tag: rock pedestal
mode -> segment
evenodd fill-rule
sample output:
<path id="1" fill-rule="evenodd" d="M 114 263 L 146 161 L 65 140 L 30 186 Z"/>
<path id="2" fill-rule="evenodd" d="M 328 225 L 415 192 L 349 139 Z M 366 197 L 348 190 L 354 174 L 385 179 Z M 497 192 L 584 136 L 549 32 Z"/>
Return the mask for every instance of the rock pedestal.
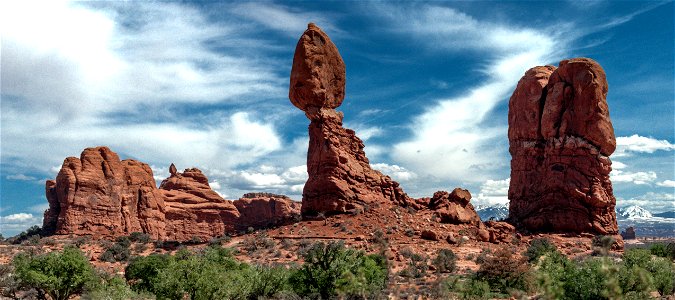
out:
<path id="1" fill-rule="evenodd" d="M 363 150 L 364 144 L 355 134 L 353 130 L 342 127 L 343 114 L 334 110 L 343 102 L 345 93 L 345 68 L 344 63 L 336 47 L 324 32 L 311 22 L 298 42 L 294 57 L 290 82 L 289 97 L 293 105 L 303 110 L 310 121 L 309 130 L 310 139 L 307 160 L 307 165 L 309 178 L 303 189 L 302 214 L 308 216 L 320 214 L 329 215 L 357 209 L 367 203 L 394 203 L 406 206 L 411 199 L 404 193 L 397 182 L 370 167 L 369 162 Z"/>
<path id="2" fill-rule="evenodd" d="M 609 157 L 617 147 L 606 100 L 607 84 L 604 71 L 595 61 L 584 57 L 561 61 L 558 68 L 552 66 L 536 67 L 528 70 L 519 82 L 509 102 L 509 128 L 508 133 L 512 158 L 511 168 L 509 220 L 531 231 L 576 232 L 590 232 L 600 234 L 616 234 L 618 230 L 615 213 L 615 201 L 609 176 L 611 164 Z"/>

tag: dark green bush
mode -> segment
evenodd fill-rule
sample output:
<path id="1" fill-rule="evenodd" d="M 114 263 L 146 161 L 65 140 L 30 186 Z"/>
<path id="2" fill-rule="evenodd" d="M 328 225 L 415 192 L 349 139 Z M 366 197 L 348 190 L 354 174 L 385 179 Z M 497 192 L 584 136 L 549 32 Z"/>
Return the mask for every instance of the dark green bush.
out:
<path id="1" fill-rule="evenodd" d="M 653 244 L 650 248 L 651 254 L 661 257 L 670 258 L 671 260 L 675 260 L 675 243 L 672 242 L 667 244 L 659 243 Z"/>
<path id="2" fill-rule="evenodd" d="M 152 254 L 145 257 L 134 257 L 125 269 L 125 277 L 133 289 L 140 292 L 144 291 L 152 293 L 156 292 L 154 287 L 158 280 L 159 272 L 167 268 L 171 259 L 168 255 Z"/>
<path id="3" fill-rule="evenodd" d="M 428 259 L 426 256 L 418 254 L 413 252 L 408 249 L 404 249 L 401 253 L 401 255 L 408 259 L 408 267 L 400 271 L 398 275 L 404 277 L 415 278 L 419 278 L 423 277 L 426 273 L 428 269 L 427 263 Z"/>
<path id="4" fill-rule="evenodd" d="M 12 263 L 15 269 L 16 276 L 24 286 L 37 289 L 40 293 L 49 295 L 53 300 L 63 300 L 67 299 L 72 295 L 81 292 L 86 284 L 94 279 L 94 274 L 93 269 L 88 260 L 79 249 L 69 246 L 60 251 L 51 252 L 47 254 L 37 255 L 31 255 L 24 253 L 19 254 L 14 258 Z"/>
<path id="5" fill-rule="evenodd" d="M 39 241 L 42 231 L 41 227 L 37 226 L 38 225 L 33 225 L 25 231 L 24 231 L 13 237 L 7 239 L 10 243 L 15 244 L 21 244 L 32 237 L 34 237 L 33 239 L 37 238 Z"/>
<path id="6" fill-rule="evenodd" d="M 537 261 L 541 256 L 547 253 L 557 251 L 556 246 L 549 240 L 545 238 L 539 238 L 531 241 L 529 246 L 524 254 L 527 258 L 530 263 Z"/>
<path id="7" fill-rule="evenodd" d="M 434 259 L 432 263 L 436 267 L 436 271 L 442 273 L 453 273 L 456 269 L 456 262 L 457 258 L 455 254 L 452 250 L 448 249 L 439 249 L 437 255 Z"/>
<path id="8" fill-rule="evenodd" d="M 441 288 L 441 292 L 438 298 L 449 299 L 490 299 L 492 294 L 490 291 L 490 286 L 488 282 L 477 279 L 475 277 L 461 278 L 456 276 L 452 276 L 442 281 Z"/>
<path id="9" fill-rule="evenodd" d="M 140 232 L 133 232 L 129 235 L 129 239 L 133 242 L 143 243 L 144 244 L 150 242 L 151 238 L 149 234 Z"/>
<path id="10" fill-rule="evenodd" d="M 90 299 L 95 300 L 103 299 L 110 300 L 146 299 L 150 299 L 150 297 L 140 295 L 130 289 L 125 280 L 119 277 L 101 273 L 96 279 L 91 281 L 87 286 L 85 291 L 82 295 L 81 299 L 86 300 Z"/>
<path id="11" fill-rule="evenodd" d="M 126 261 L 131 257 L 131 252 L 129 248 L 130 242 L 128 244 L 123 240 L 121 243 L 117 242 L 105 250 L 101 255 L 99 259 L 106 262 L 117 262 Z"/>
<path id="12" fill-rule="evenodd" d="M 378 255 L 371 255 L 367 256 L 362 252 L 344 248 L 343 243 L 337 242 L 326 243 L 320 242 L 310 247 L 304 255 L 305 264 L 291 276 L 289 281 L 298 294 L 305 297 L 320 297 L 324 299 L 328 299 L 338 294 L 347 297 L 359 296 L 366 297 L 379 294 L 386 284 L 387 276 L 386 259 Z"/>
<path id="13" fill-rule="evenodd" d="M 675 266 L 670 259 L 666 258 L 657 257 L 648 262 L 644 269 L 650 272 L 654 279 L 654 285 L 661 295 L 672 295 L 675 291 Z"/>

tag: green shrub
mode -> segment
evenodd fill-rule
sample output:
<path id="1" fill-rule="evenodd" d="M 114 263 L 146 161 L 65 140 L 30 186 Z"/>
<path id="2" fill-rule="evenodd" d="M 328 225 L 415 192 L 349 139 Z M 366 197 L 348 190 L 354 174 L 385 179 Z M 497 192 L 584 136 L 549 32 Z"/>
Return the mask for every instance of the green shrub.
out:
<path id="1" fill-rule="evenodd" d="M 42 228 L 36 225 L 33 225 L 25 231 L 24 231 L 13 237 L 9 238 L 8 239 L 9 242 L 13 244 L 21 244 L 25 241 L 33 237 L 33 240 L 37 239 L 39 241 L 40 236 L 42 232 Z"/>
<path id="2" fill-rule="evenodd" d="M 480 264 L 479 270 L 476 274 L 477 279 L 485 281 L 490 285 L 492 291 L 500 293 L 508 293 L 512 290 L 517 290 L 526 291 L 529 289 L 530 279 L 529 268 L 525 262 L 518 260 L 513 257 L 513 250 L 507 247 L 503 247 L 496 250 L 493 255 L 486 258 L 484 263 Z"/>
<path id="3" fill-rule="evenodd" d="M 488 282 L 471 277 L 467 278 L 463 278 L 452 276 L 443 281 L 441 287 L 441 295 L 437 298 L 450 299 L 470 299 L 474 300 L 481 299 L 488 299 L 491 297 L 490 286 Z"/>
<path id="4" fill-rule="evenodd" d="M 250 293 L 249 298 L 251 299 L 270 298 L 284 291 L 291 290 L 288 282 L 291 272 L 283 266 L 256 266 L 252 272 Z"/>
<path id="5" fill-rule="evenodd" d="M 23 285 L 36 289 L 56 300 L 63 300 L 67 299 L 72 295 L 81 292 L 84 286 L 94 278 L 94 274 L 93 269 L 88 260 L 79 249 L 69 246 L 60 251 L 39 255 L 32 256 L 28 254 L 22 253 L 18 255 L 14 258 L 12 263 L 15 269 L 16 275 Z"/>
<path id="6" fill-rule="evenodd" d="M 623 262 L 626 267 L 630 268 L 635 266 L 644 268 L 648 264 L 652 257 L 650 251 L 646 249 L 629 249 L 624 251 L 623 258 Z"/>
<path id="7" fill-rule="evenodd" d="M 553 252 L 557 250 L 556 246 L 549 240 L 545 238 L 540 238 L 531 240 L 530 245 L 524 254 L 527 258 L 529 263 L 535 262 L 538 258 L 547 253 Z"/>
<path id="8" fill-rule="evenodd" d="M 131 290 L 124 279 L 114 276 L 110 276 L 106 274 L 101 274 L 97 279 L 92 281 L 87 287 L 86 291 L 82 295 L 81 299 L 86 300 L 90 299 L 95 300 L 103 299 L 110 300 L 146 299 L 150 299 L 150 297 L 140 295 Z"/>
<path id="9" fill-rule="evenodd" d="M 654 279 L 654 285 L 661 295 L 672 295 L 675 291 L 675 266 L 670 259 L 666 258 L 657 257 L 648 262 L 645 269 L 651 273 Z"/>
<path id="10" fill-rule="evenodd" d="M 615 243 L 616 242 L 615 238 L 609 235 L 596 235 L 592 240 L 592 246 L 594 247 L 593 252 L 593 254 L 597 255 L 601 255 L 605 256 L 608 255 L 611 248 Z"/>
<path id="11" fill-rule="evenodd" d="M 122 243 L 118 242 L 112 245 L 104 251 L 101 255 L 99 259 L 105 262 L 117 262 L 126 261 L 131 257 L 131 252 L 129 248 L 130 241 L 128 245 L 124 240 Z"/>
<path id="12" fill-rule="evenodd" d="M 457 258 L 455 254 L 452 250 L 448 249 L 439 249 L 436 257 L 432 262 L 438 272 L 443 273 L 453 273 L 456 269 L 456 262 Z"/>
<path id="13" fill-rule="evenodd" d="M 378 255 L 367 256 L 362 252 L 358 252 L 354 250 L 345 248 L 343 243 L 339 242 L 324 243 L 320 242 L 310 247 L 304 255 L 305 264 L 292 275 L 289 280 L 294 289 L 300 296 L 311 297 L 319 297 L 327 299 L 339 294 L 345 297 L 375 295 L 381 292 L 386 283 L 387 277 L 386 259 Z"/>
<path id="14" fill-rule="evenodd" d="M 158 280 L 159 272 L 167 268 L 171 259 L 168 255 L 152 254 L 145 257 L 134 257 L 125 269 L 125 278 L 130 284 L 133 290 L 140 292 L 146 292 L 155 293 L 155 285 Z"/>
<path id="15" fill-rule="evenodd" d="M 666 245 L 667 244 L 659 243 L 653 244 L 650 248 L 651 255 L 652 254 L 661 257 L 670 258 L 671 260 L 675 259 L 675 243 L 671 242 Z"/>

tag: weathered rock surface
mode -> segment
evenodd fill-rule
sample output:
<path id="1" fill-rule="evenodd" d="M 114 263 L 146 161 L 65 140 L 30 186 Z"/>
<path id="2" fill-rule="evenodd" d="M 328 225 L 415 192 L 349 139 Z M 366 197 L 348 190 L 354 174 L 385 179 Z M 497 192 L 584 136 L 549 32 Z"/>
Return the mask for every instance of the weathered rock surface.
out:
<path id="1" fill-rule="evenodd" d="M 233 232 L 240 215 L 236 207 L 229 201 L 224 199 L 210 188 L 207 177 L 198 169 L 190 168 L 181 173 L 174 172 L 160 184 L 159 189 L 163 196 L 166 207 L 166 238 L 170 240 L 184 241 L 196 238 L 206 241 L 213 237 L 219 237 L 227 233 Z"/>
<path id="2" fill-rule="evenodd" d="M 537 67 L 528 70 L 521 79 L 509 102 L 509 149 L 512 156 L 511 168 L 509 221 L 532 231 L 589 232 L 604 234 L 616 234 L 618 230 L 614 208 L 616 203 L 610 181 L 611 161 L 608 156 L 615 150 L 616 144 L 606 100 L 607 84 L 603 69 L 593 60 L 585 58 L 577 58 L 562 61 L 557 69 L 553 66 Z"/>
<path id="3" fill-rule="evenodd" d="M 436 211 L 440 218 L 442 223 L 479 225 L 481 221 L 472 204 L 470 203 L 471 195 L 469 191 L 461 188 L 456 188 L 450 193 L 443 191 L 437 191 L 430 200 L 428 207 L 431 209 Z"/>
<path id="4" fill-rule="evenodd" d="M 357 209 L 367 203 L 394 203 L 406 206 L 411 200 L 402 190 L 397 182 L 370 167 L 369 162 L 363 150 L 364 144 L 353 131 L 342 127 L 343 114 L 334 110 L 344 100 L 345 80 L 345 67 L 337 49 L 328 37 L 315 25 L 310 23 L 298 43 L 294 57 L 290 83 L 289 98 L 294 105 L 304 111 L 310 120 L 309 131 L 310 138 L 307 161 L 309 179 L 303 188 L 302 215 L 331 214 L 341 213 Z"/>
<path id="5" fill-rule="evenodd" d="M 241 215 L 240 220 L 236 225 L 239 230 L 247 229 L 249 227 L 260 228 L 287 224 L 292 223 L 300 219 L 300 214 L 301 204 L 292 200 L 288 197 L 284 195 L 279 195 L 268 193 L 249 193 L 243 195 L 240 199 L 232 202 Z"/>
<path id="6" fill-rule="evenodd" d="M 492 243 L 511 243 L 514 237 L 515 237 L 516 231 L 514 226 L 506 222 L 498 221 L 488 221 L 484 223 L 486 228 L 489 233 L 489 241 Z"/>
<path id="7" fill-rule="evenodd" d="M 50 206 L 45 215 L 43 227 L 45 231 L 60 234 L 87 234 L 107 236 L 123 235 L 133 232 L 145 232 L 158 239 L 164 238 L 165 229 L 164 214 L 165 207 L 163 197 L 156 187 L 150 167 L 146 164 L 133 160 L 120 160 L 116 154 L 106 147 L 86 148 L 79 158 L 71 157 L 66 158 L 55 180 L 47 180 L 46 185 L 46 196 Z"/>
<path id="8" fill-rule="evenodd" d="M 106 147 L 86 148 L 80 158 L 70 157 L 66 158 L 56 180 L 46 180 L 46 196 L 50 206 L 44 213 L 43 230 L 48 233 L 84 235 L 93 235 L 99 237 L 111 237 L 127 235 L 133 232 L 149 233 L 154 239 L 184 241 L 196 239 L 204 241 L 251 226 L 256 228 L 290 223 L 296 220 L 300 210 L 299 205 L 285 196 L 268 194 L 248 194 L 234 203 L 224 199 L 209 187 L 208 179 L 199 169 L 191 168 L 180 173 L 173 164 L 169 167 L 171 175 L 161 183 L 160 188 L 156 187 L 152 171 L 148 165 L 134 160 L 120 160 L 117 154 Z M 242 208 L 241 215 L 235 204 Z"/>
<path id="9" fill-rule="evenodd" d="M 297 44 L 294 56 L 290 81 L 289 98 L 294 105 L 304 111 L 311 107 L 337 108 L 343 101 L 345 94 L 345 65 L 336 47 L 327 35 L 315 24 L 310 23 Z"/>

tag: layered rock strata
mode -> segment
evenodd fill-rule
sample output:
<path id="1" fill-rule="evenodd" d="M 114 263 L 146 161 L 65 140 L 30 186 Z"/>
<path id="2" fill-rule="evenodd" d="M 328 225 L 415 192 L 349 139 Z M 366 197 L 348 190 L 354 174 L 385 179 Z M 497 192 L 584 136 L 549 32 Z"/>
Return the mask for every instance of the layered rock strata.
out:
<path id="1" fill-rule="evenodd" d="M 617 147 L 606 98 L 608 90 L 604 70 L 594 61 L 586 57 L 561 61 L 558 68 L 551 66 L 535 67 L 527 71 L 521 79 L 509 101 L 508 134 L 512 158 L 511 168 L 509 220 L 517 225 L 533 231 L 576 232 L 591 232 L 601 234 L 616 234 L 618 230 L 615 213 L 615 200 L 610 179 L 611 163 L 609 157 Z"/>
<path id="2" fill-rule="evenodd" d="M 290 80 L 289 97 L 293 105 L 304 111 L 310 121 L 309 130 L 310 139 L 307 160 L 308 180 L 303 189 L 302 214 L 308 216 L 320 214 L 328 215 L 355 210 L 368 203 L 393 203 L 406 206 L 410 200 L 397 183 L 389 177 L 371 168 L 364 151 L 364 143 L 356 136 L 354 131 L 343 127 L 343 114 L 335 110 L 344 100 L 345 92 L 345 65 L 336 47 L 326 34 L 317 26 L 310 23 L 298 42 L 294 56 Z"/>
<path id="3" fill-rule="evenodd" d="M 106 147 L 86 148 L 79 158 L 72 157 L 66 158 L 55 180 L 46 180 L 46 196 L 50 206 L 44 214 L 43 228 L 46 233 L 85 235 L 108 237 L 127 235 L 133 232 L 144 232 L 159 240 L 169 240 L 184 241 L 198 239 L 204 241 L 250 227 L 258 228 L 292 222 L 298 219 L 299 205 L 287 197 L 278 195 L 246 194 L 243 200 L 231 201 L 224 199 L 210 187 L 206 176 L 198 169 L 192 168 L 180 173 L 173 164 L 169 168 L 171 175 L 157 188 L 150 168 L 147 164 L 133 160 L 120 160 L 117 154 Z"/>

